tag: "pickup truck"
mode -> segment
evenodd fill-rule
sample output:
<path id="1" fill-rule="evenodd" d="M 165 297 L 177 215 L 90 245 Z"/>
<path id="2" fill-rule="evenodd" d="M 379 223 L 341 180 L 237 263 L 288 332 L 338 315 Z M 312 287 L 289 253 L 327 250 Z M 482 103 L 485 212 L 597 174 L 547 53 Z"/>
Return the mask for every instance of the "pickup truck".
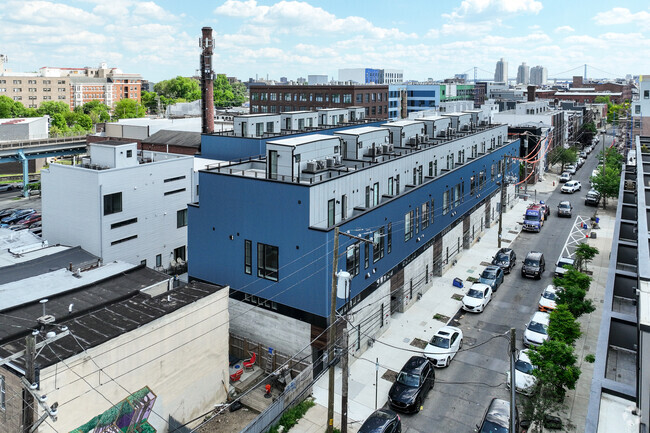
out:
<path id="1" fill-rule="evenodd" d="M 543 226 L 545 218 L 545 208 L 539 205 L 535 204 L 528 207 L 524 215 L 523 227 L 522 230 L 527 231 L 540 232 Z"/>

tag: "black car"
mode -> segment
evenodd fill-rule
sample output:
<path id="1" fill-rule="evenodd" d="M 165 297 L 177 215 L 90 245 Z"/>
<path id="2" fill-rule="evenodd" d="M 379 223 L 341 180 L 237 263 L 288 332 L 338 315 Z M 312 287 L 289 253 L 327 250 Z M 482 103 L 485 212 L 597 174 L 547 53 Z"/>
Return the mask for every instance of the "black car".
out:
<path id="1" fill-rule="evenodd" d="M 389 390 L 388 397 L 388 402 L 391 408 L 403 412 L 419 412 L 423 401 L 429 391 L 433 388 L 435 380 L 435 374 L 433 366 L 430 360 L 423 356 L 413 356 L 408 360 L 399 373 L 396 380 Z"/>
<path id="2" fill-rule="evenodd" d="M 6 209 L 4 209 L 0 210 L 0 219 L 10 215 L 18 209 L 8 208 Z"/>
<path id="3" fill-rule="evenodd" d="M 484 416 L 481 424 L 476 426 L 478 433 L 510 433 L 510 402 L 502 399 L 493 398 Z M 516 408 L 515 413 L 516 420 L 515 424 L 518 429 L 518 413 Z"/>
<path id="4" fill-rule="evenodd" d="M 0 219 L 0 223 L 5 224 L 15 224 L 20 220 L 36 212 L 34 209 L 16 209 L 13 213 Z"/>
<path id="5" fill-rule="evenodd" d="M 545 261 L 543 253 L 534 251 L 532 251 L 527 254 L 522 266 L 521 273 L 523 277 L 533 277 L 537 279 L 541 279 L 541 276 L 545 269 Z"/>
<path id="6" fill-rule="evenodd" d="M 359 429 L 358 433 L 401 433 L 401 419 L 396 413 L 388 409 L 379 409 L 371 414 L 365 421 Z"/>
<path id="7" fill-rule="evenodd" d="M 512 249 L 508 248 L 501 248 L 495 255 L 491 263 L 492 265 L 496 265 L 502 268 L 505 274 L 509 274 L 512 268 L 516 267 L 516 254 Z"/>

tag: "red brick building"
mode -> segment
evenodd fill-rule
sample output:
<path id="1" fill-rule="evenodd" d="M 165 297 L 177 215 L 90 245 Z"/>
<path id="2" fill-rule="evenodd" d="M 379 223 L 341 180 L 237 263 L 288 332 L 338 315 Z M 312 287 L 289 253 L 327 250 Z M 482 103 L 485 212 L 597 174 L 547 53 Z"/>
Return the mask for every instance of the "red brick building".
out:
<path id="1" fill-rule="evenodd" d="M 316 110 L 322 108 L 340 108 L 352 106 L 361 106 L 365 108 L 367 118 L 373 118 L 388 119 L 388 85 L 258 85 L 254 84 L 249 87 L 251 113 L 278 113 L 292 111 Z"/>

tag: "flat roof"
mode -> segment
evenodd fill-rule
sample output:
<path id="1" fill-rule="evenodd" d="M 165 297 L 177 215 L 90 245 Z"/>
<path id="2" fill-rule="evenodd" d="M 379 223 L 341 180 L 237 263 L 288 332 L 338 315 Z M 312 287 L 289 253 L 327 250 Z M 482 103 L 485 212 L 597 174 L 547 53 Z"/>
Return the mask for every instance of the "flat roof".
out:
<path id="1" fill-rule="evenodd" d="M 447 117 L 439 115 L 435 116 L 426 116 L 417 118 L 418 120 L 425 121 L 432 121 L 441 120 L 445 119 L 448 120 L 448 117 Z"/>
<path id="2" fill-rule="evenodd" d="M 583 92 L 572 91 L 568 92 L 558 92 L 554 95 L 556 96 L 621 96 L 623 92 Z"/>
<path id="3" fill-rule="evenodd" d="M 101 141 L 90 143 L 93 145 L 98 145 L 115 146 L 132 145 L 137 144 L 135 141 L 131 142 L 130 141 L 110 140 L 104 140 L 106 141 Z"/>
<path id="4" fill-rule="evenodd" d="M 313 114 L 317 114 L 317 112 L 316 111 L 306 110 L 299 110 L 295 111 L 291 111 L 281 112 L 280 115 L 287 114 L 306 114 L 308 113 Z"/>
<path id="5" fill-rule="evenodd" d="M 37 250 L 43 248 L 48 245 L 42 239 L 28 230 L 24 230 L 14 231 L 7 228 L 0 228 L 0 264 L 1 266 L 5 258 L 14 258 L 26 252 Z M 15 263 L 14 260 L 8 260 L 4 263 L 11 264 Z"/>
<path id="6" fill-rule="evenodd" d="M 0 119 L 0 125 L 4 125 L 21 124 L 30 123 L 44 119 L 44 115 L 40 117 L 24 118 L 12 118 Z"/>
<path id="7" fill-rule="evenodd" d="M 457 112 L 451 112 L 447 113 L 442 113 L 440 114 L 444 117 L 447 116 L 451 117 L 451 116 L 455 117 L 466 116 L 467 116 L 471 113 Z"/>
<path id="8" fill-rule="evenodd" d="M 320 134 L 311 134 L 307 135 L 285 138 L 277 140 L 271 140 L 266 143 L 269 144 L 273 144 L 285 146 L 298 146 L 304 144 L 331 139 L 338 140 L 336 136 L 332 135 Z"/>
<path id="9" fill-rule="evenodd" d="M 365 126 L 363 127 L 356 128 L 340 131 L 336 131 L 335 134 L 338 135 L 353 135 L 357 136 L 369 133 L 380 131 L 387 131 L 387 127 L 381 127 Z"/>
<path id="10" fill-rule="evenodd" d="M 109 282 L 78 292 L 74 298 L 66 295 L 49 301 L 46 306 L 47 313 L 57 318 L 56 325 L 68 327 L 71 335 L 65 336 L 48 345 L 48 349 L 39 351 L 36 362 L 43 368 L 56 364 L 65 359 L 120 336 L 217 292 L 224 287 L 194 281 L 188 284 L 155 296 L 140 291 L 142 284 L 149 280 L 160 280 L 159 276 L 147 279 L 145 274 L 152 276 L 159 273 L 143 266 L 135 273 L 114 279 Z M 11 317 L 0 314 L 0 358 L 6 357 L 25 348 L 25 336 L 35 329 L 43 327 L 35 319 L 42 315 L 42 306 L 37 303 L 15 310 L 9 310 Z M 21 358 L 11 364 L 24 370 L 24 360 Z M 119 294 L 114 292 L 119 280 L 121 288 Z M 74 304 L 72 313 L 68 313 L 69 304 Z M 133 280 L 135 276 L 141 277 L 139 281 Z M 55 326 L 52 331 L 60 332 Z"/>
<path id="11" fill-rule="evenodd" d="M 636 416 L 631 413 L 636 405 L 634 401 L 628 400 L 603 392 L 601 395 L 599 416 L 597 433 L 608 433 L 612 432 L 623 433 L 639 433 L 639 426 L 638 422 L 630 422 L 635 419 L 640 421 L 640 417 Z"/>
<path id="12" fill-rule="evenodd" d="M 201 133 L 199 132 L 182 131 L 174 130 L 167 130 L 163 129 L 156 132 L 147 138 L 142 140 L 142 144 L 170 145 L 182 147 L 186 147 L 198 149 L 201 144 Z"/>
<path id="13" fill-rule="evenodd" d="M 347 111 L 347 108 L 322 108 L 317 110 L 318 112 L 327 111 Z"/>
<path id="14" fill-rule="evenodd" d="M 51 253 L 47 255 L 43 255 L 35 257 L 3 267 L 0 273 L 0 286 L 9 283 L 17 281 L 57 269 L 67 268 L 72 264 L 74 270 L 81 264 L 97 261 L 99 258 L 78 246 L 73 248 L 65 247 L 62 249 L 52 247 Z M 0 306 L 5 307 L 4 303 L 0 300 Z"/>
<path id="15" fill-rule="evenodd" d="M 405 120 L 400 120 L 392 122 L 388 122 L 382 125 L 387 127 L 392 126 L 408 126 L 422 123 L 422 121 L 418 120 L 413 120 L 403 119 Z"/>
<path id="16" fill-rule="evenodd" d="M 479 109 L 469 109 L 461 111 L 464 113 L 480 113 L 484 111 L 480 109 Z"/>
<path id="17" fill-rule="evenodd" d="M 235 118 L 244 118 L 263 117 L 267 117 L 280 116 L 280 113 L 257 113 L 253 114 L 240 114 L 232 116 Z"/>

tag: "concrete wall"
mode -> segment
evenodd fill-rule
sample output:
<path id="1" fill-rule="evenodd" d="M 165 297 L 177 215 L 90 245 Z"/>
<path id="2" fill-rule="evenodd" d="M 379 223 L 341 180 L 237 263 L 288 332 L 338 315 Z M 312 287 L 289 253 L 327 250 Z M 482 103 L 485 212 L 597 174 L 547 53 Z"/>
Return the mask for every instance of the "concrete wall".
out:
<path id="1" fill-rule="evenodd" d="M 0 409 L 0 431 L 5 432 L 20 432 L 22 424 L 22 385 L 18 376 L 14 372 L 3 367 L 0 367 L 0 381 L 4 380 L 5 400 L 5 409 Z"/>
<path id="2" fill-rule="evenodd" d="M 60 405 L 58 420 L 53 426 L 59 432 L 71 431 L 110 408 L 111 404 L 106 401 L 116 404 L 132 393 L 147 386 L 158 396 L 148 421 L 159 433 L 167 432 L 167 419 L 171 415 L 182 424 L 210 410 L 216 404 L 225 402 L 226 394 L 222 381 L 227 384 L 229 379 L 228 364 L 228 287 L 208 296 L 128 333 L 67 359 L 62 363 L 41 370 L 41 390 L 48 395 L 48 402 L 58 401 Z M 56 432 L 48 424 L 42 424 L 38 432 L 45 433 Z M 83 376 L 88 383 L 78 379 Z M 104 371 L 99 372 L 98 364 Z"/>

